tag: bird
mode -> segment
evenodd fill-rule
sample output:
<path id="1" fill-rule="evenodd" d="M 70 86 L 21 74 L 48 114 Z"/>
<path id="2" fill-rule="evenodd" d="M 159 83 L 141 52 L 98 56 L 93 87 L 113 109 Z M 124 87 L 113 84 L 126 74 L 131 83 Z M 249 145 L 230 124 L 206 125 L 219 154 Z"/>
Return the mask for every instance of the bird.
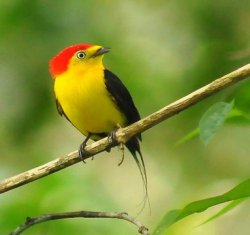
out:
<path id="1" fill-rule="evenodd" d="M 103 59 L 104 55 L 110 51 L 111 48 L 87 43 L 80 43 L 68 47 L 64 49 L 51 59 L 49 63 L 49 67 L 50 73 L 54 81 L 54 91 L 57 109 L 60 115 L 65 117 L 68 121 L 86 137 L 80 146 L 79 153 L 80 157 L 84 155 L 84 149 L 89 139 L 96 141 L 104 137 L 109 137 L 118 129 L 129 125 L 141 119 L 140 115 L 128 90 L 121 80 L 112 72 L 104 66 Z M 137 134 L 128 140 L 125 145 L 132 155 L 139 169 L 147 195 L 147 175 L 144 160 L 140 148 L 141 134 Z"/>

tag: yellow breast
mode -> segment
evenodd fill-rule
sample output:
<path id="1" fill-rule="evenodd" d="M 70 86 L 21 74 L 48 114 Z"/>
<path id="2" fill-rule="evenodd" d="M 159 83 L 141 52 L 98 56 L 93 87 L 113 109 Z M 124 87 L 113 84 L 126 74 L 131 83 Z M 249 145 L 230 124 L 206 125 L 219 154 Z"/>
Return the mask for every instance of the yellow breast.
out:
<path id="1" fill-rule="evenodd" d="M 89 133 L 97 133 L 110 132 L 120 126 L 125 126 L 125 117 L 118 109 L 107 90 L 105 84 L 103 68 L 92 68 L 87 70 L 81 70 L 77 69 L 68 71 L 58 76 L 55 81 L 54 88 L 55 94 L 66 116 L 79 131 L 85 135 Z"/>

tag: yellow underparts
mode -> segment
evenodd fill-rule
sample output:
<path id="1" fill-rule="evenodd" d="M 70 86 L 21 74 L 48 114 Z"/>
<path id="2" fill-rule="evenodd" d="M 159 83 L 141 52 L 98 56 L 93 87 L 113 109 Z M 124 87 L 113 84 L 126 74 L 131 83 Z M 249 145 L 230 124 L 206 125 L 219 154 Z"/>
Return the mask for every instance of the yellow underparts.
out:
<path id="1" fill-rule="evenodd" d="M 80 64 L 75 66 L 57 77 L 54 86 L 55 95 L 67 117 L 72 123 L 82 134 L 86 135 L 89 133 L 107 133 L 117 129 L 118 126 L 125 126 L 125 117 L 117 108 L 111 96 L 108 92 L 105 86 L 103 67 L 98 64 L 89 66 L 83 66 Z"/>

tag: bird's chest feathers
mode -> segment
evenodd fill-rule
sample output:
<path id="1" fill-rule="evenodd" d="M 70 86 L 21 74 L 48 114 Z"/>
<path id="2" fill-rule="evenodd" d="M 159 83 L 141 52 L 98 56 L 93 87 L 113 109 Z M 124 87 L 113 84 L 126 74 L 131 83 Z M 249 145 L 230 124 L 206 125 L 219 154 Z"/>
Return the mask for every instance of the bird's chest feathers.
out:
<path id="1" fill-rule="evenodd" d="M 74 71 L 69 73 L 65 73 L 61 75 L 56 79 L 54 88 L 56 96 L 63 109 L 64 112 L 69 119 L 82 133 L 91 132 L 97 133 L 104 132 L 108 132 L 113 130 L 117 124 L 122 126 L 124 121 L 123 116 L 117 108 L 106 88 L 105 83 L 103 70 L 88 70 L 86 71 Z"/>
<path id="2" fill-rule="evenodd" d="M 105 95 L 107 93 L 105 85 L 103 78 L 102 80 L 103 75 L 101 72 L 97 73 L 93 73 L 89 72 L 82 73 L 78 72 L 79 73 L 74 73 L 66 74 L 62 77 L 59 77 L 56 81 L 55 88 L 58 87 L 56 94 L 58 96 L 59 100 L 63 106 L 70 106 L 82 112 L 82 111 L 86 110 L 90 111 L 99 104 L 96 99 L 101 95 Z"/>

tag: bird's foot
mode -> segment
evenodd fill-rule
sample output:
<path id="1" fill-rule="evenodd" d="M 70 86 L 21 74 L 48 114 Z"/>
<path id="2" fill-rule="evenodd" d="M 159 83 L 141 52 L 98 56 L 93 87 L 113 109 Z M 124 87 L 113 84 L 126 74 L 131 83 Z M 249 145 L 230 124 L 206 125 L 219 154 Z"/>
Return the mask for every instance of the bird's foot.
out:
<path id="1" fill-rule="evenodd" d="M 114 131 L 110 131 L 112 132 L 108 133 L 108 139 L 109 143 L 116 142 L 117 141 L 116 138 L 116 130 Z"/>
<path id="2" fill-rule="evenodd" d="M 88 154 L 86 150 L 85 151 L 86 143 L 84 142 L 80 145 L 79 150 L 79 156 L 82 162 L 86 164 L 85 159 L 85 158 Z"/>
<path id="3" fill-rule="evenodd" d="M 86 163 L 85 160 L 86 156 L 88 156 L 88 153 L 85 149 L 85 148 L 87 144 L 87 142 L 90 138 L 91 137 L 91 133 L 88 133 L 87 137 L 85 139 L 82 143 L 79 148 L 79 156 L 82 162 L 85 163 Z"/>
<path id="4" fill-rule="evenodd" d="M 122 152 L 122 158 L 120 162 L 118 164 L 119 167 L 123 162 L 124 160 L 124 144 L 122 143 L 120 143 L 119 147 Z"/>
<path id="5" fill-rule="evenodd" d="M 111 143 L 115 143 L 113 144 L 114 146 L 117 142 L 116 135 L 116 131 L 116 130 L 109 133 L 108 134 L 108 142 Z M 107 148 L 106 151 L 109 152 L 111 151 L 111 147 L 113 146 L 111 146 Z"/>
<path id="6" fill-rule="evenodd" d="M 117 130 L 110 132 L 108 135 L 108 139 L 109 143 L 114 143 L 115 146 L 117 144 L 116 131 Z M 119 147 L 122 152 L 122 158 L 120 162 L 118 164 L 119 167 L 123 162 L 124 160 L 124 145 L 125 144 L 121 143 L 120 142 Z M 111 147 L 109 147 L 109 148 L 105 150 L 108 152 L 112 151 L 111 150 Z"/>

